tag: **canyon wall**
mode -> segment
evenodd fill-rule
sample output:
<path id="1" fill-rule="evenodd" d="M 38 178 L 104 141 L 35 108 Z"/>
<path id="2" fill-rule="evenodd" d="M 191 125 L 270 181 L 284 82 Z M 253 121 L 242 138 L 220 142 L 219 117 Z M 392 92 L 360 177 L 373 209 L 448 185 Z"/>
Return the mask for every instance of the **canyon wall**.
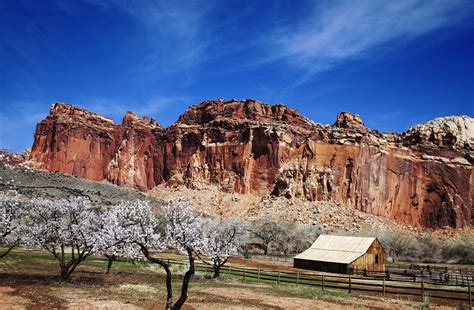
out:
<path id="1" fill-rule="evenodd" d="M 169 128 L 163 128 L 152 119 L 142 118 L 128 111 L 121 124 L 116 124 L 113 120 L 64 103 L 54 104 L 47 118 L 37 125 L 31 159 L 36 168 L 67 173 L 92 180 L 106 180 L 116 184 L 147 190 L 160 184 L 198 188 L 207 184 L 217 184 L 224 191 L 262 195 L 274 195 L 336 202 L 407 224 L 431 227 L 466 227 L 472 224 L 474 185 L 473 161 L 474 139 L 474 120 L 469 117 L 452 117 L 434 120 L 411 128 L 405 133 L 381 133 L 367 128 L 360 117 L 346 112 L 340 113 L 334 125 L 326 126 L 313 122 L 285 105 L 269 105 L 253 100 L 213 100 L 192 106 Z"/>

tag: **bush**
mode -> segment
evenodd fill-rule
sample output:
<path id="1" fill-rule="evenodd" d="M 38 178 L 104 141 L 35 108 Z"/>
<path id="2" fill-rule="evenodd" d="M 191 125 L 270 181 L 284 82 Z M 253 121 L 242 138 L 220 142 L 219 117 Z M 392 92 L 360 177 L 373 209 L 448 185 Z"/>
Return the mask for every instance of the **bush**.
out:
<path id="1" fill-rule="evenodd" d="M 419 243 L 416 239 L 401 234 L 397 232 L 386 232 L 380 236 L 379 240 L 382 244 L 382 246 L 386 249 L 390 256 L 394 256 L 398 258 L 414 258 L 419 259 L 421 251 Z"/>
<path id="2" fill-rule="evenodd" d="M 444 260 L 449 261 L 454 261 L 458 263 L 463 263 L 470 264 L 474 263 L 474 234 L 470 234 L 464 238 L 449 242 L 447 245 L 442 248 L 441 253 Z"/>

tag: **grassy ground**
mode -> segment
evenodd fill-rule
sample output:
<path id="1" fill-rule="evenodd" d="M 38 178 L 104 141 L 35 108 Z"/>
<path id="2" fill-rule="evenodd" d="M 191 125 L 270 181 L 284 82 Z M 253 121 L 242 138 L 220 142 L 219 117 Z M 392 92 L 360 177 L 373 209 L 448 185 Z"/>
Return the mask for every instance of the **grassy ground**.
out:
<path id="1" fill-rule="evenodd" d="M 52 255 L 47 252 L 24 249 L 14 249 L 9 255 L 0 261 L 0 304 L 0 308 L 14 308 L 47 309 L 51 308 L 96 309 L 132 309 L 141 308 L 150 309 L 163 308 L 166 293 L 162 268 L 144 262 L 138 262 L 134 265 L 127 262 L 115 262 L 110 276 L 104 274 L 106 259 L 99 257 L 90 257 L 77 270 L 68 282 L 60 281 L 58 266 Z M 212 309 L 216 308 L 237 309 L 298 309 L 367 308 L 421 308 L 423 304 L 410 301 L 358 295 L 341 292 L 322 291 L 318 288 L 265 284 L 239 280 L 233 277 L 225 276 L 218 280 L 213 280 L 204 274 L 198 274 L 192 278 L 186 309 Z M 173 272 L 178 275 L 173 279 L 174 294 L 175 299 L 179 293 L 181 277 L 183 267 L 175 266 Z"/>

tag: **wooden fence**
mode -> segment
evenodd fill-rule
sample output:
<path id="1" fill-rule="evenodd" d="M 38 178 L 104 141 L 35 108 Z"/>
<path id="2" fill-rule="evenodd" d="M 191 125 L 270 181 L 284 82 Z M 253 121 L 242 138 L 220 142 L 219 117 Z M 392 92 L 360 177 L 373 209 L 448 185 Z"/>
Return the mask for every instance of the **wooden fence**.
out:
<path id="1" fill-rule="evenodd" d="M 453 266 L 441 266 L 429 264 L 404 263 L 400 263 L 392 263 L 388 264 L 389 268 L 417 270 L 428 272 L 430 271 L 435 272 L 451 273 L 455 273 L 467 276 L 474 275 L 474 266 L 462 266 L 457 267 Z"/>
<path id="2" fill-rule="evenodd" d="M 379 280 L 369 279 L 362 277 L 331 274 L 313 274 L 301 272 L 286 272 L 261 269 L 237 267 L 228 265 L 221 268 L 221 274 L 226 274 L 243 280 L 279 284 L 287 284 L 317 287 L 323 290 L 343 290 L 349 293 L 355 292 L 359 292 L 371 294 L 379 294 L 383 296 L 411 296 L 414 298 L 418 298 L 422 301 L 427 297 L 434 299 L 438 299 L 447 301 L 468 304 L 470 308 L 472 304 L 471 284 L 469 281 L 466 287 L 452 286 L 431 283 L 388 280 L 384 278 Z M 201 263 L 196 263 L 195 266 L 197 272 L 211 273 L 213 270 L 211 266 Z M 167 259 L 168 264 L 187 265 L 187 262 Z"/>
<path id="3" fill-rule="evenodd" d="M 396 263 L 388 263 L 386 271 L 369 271 L 362 269 L 355 269 L 354 274 L 370 279 L 380 279 L 384 278 L 388 280 L 411 282 L 421 282 L 446 285 L 461 286 L 467 287 L 469 283 L 474 284 L 474 267 L 469 267 L 465 266 L 461 267 L 455 267 L 439 266 L 432 264 L 397 263 Z M 254 255 L 254 257 L 280 261 L 289 263 L 293 261 L 293 256 L 280 257 L 276 256 Z"/>

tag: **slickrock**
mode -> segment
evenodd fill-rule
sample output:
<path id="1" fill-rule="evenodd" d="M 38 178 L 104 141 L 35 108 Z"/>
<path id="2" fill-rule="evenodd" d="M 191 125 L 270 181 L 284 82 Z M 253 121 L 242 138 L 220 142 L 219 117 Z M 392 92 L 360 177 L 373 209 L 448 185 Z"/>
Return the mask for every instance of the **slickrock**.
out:
<path id="1" fill-rule="evenodd" d="M 405 224 L 429 227 L 448 227 L 458 228 L 471 226 L 474 189 L 473 156 L 474 120 L 467 116 L 438 119 L 411 128 L 405 133 L 381 134 L 366 127 L 359 115 L 342 112 L 333 126 L 324 126 L 310 120 L 285 105 L 270 105 L 248 99 L 243 101 L 218 99 L 192 106 L 169 128 L 162 128 L 153 119 L 141 118 L 128 111 L 120 125 L 110 119 L 63 103 L 53 104 L 50 115 L 37 126 L 31 156 L 35 168 L 63 172 L 94 180 L 106 180 L 116 184 L 147 190 L 158 186 L 198 189 L 211 185 L 227 193 L 250 194 L 262 197 L 269 195 L 308 201 L 322 201 L 347 206 Z"/>

